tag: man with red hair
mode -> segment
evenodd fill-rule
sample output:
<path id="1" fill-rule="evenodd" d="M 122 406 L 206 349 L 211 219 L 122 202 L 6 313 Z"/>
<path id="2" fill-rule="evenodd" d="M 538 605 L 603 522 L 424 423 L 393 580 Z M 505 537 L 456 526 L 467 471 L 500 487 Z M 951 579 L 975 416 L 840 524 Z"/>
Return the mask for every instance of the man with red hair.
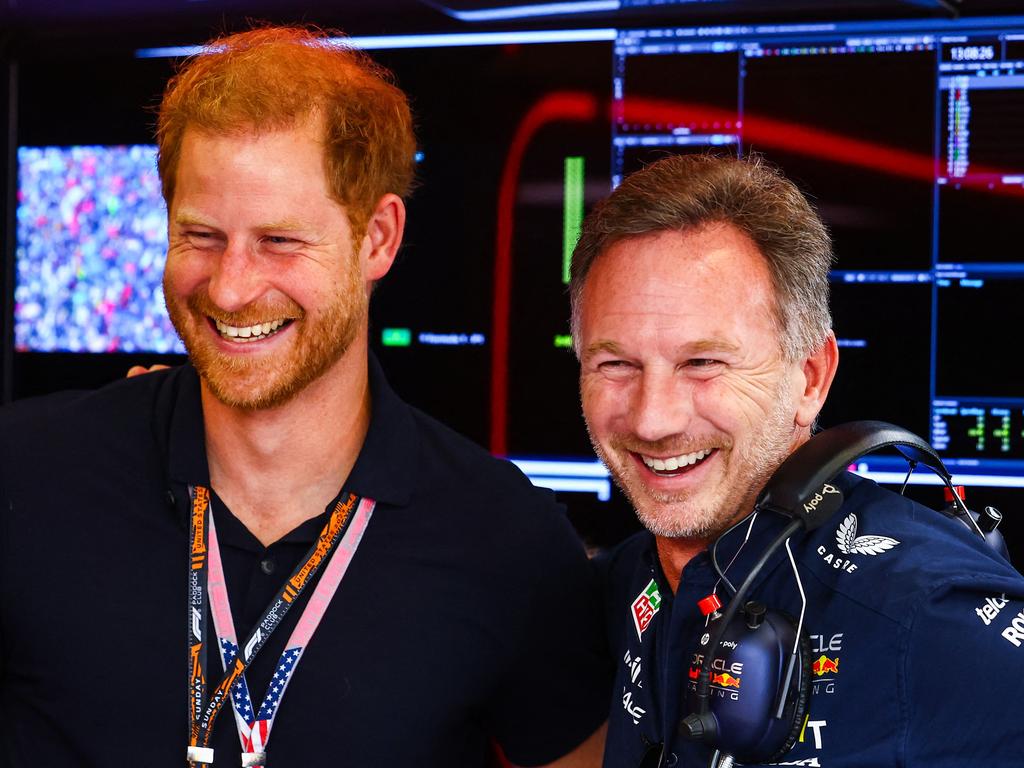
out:
<path id="1" fill-rule="evenodd" d="M 0 564 L 0 697 L 3 765 L 204 765 L 341 766 L 484 766 L 492 741 L 517 765 L 589 766 L 600 761 L 607 696 L 597 605 L 586 555 L 560 510 L 519 473 L 395 397 L 368 348 L 368 304 L 372 286 L 389 271 L 401 242 L 415 153 L 408 102 L 384 72 L 361 55 L 305 29 L 264 28 L 220 39 L 189 61 L 169 85 L 158 116 L 159 166 L 170 220 L 164 290 L 168 311 L 189 352 L 190 365 L 121 382 L 93 393 L 59 396 L 12 407 L 0 416 L 0 522 L 5 556 Z M 76 456 L 53 472 L 52 456 Z"/>

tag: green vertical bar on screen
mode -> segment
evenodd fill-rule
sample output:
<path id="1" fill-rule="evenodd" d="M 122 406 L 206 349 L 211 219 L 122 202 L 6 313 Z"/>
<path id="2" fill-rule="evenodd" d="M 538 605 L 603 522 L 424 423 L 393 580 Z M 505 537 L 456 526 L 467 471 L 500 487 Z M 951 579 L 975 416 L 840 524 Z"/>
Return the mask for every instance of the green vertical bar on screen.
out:
<path id="1" fill-rule="evenodd" d="M 580 234 L 583 220 L 584 204 L 584 158 L 580 156 L 569 156 L 565 158 L 564 183 L 564 207 L 563 252 L 562 283 L 568 284 L 570 279 L 570 267 L 572 254 Z"/>

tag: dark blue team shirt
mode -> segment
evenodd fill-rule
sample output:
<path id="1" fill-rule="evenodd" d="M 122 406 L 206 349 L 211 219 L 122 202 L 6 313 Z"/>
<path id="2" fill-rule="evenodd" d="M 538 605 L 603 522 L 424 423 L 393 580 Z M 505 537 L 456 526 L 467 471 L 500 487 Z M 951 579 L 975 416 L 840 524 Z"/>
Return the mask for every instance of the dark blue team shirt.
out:
<path id="1" fill-rule="evenodd" d="M 1024 578 L 958 522 L 849 474 L 836 481 L 846 495 L 844 504 L 828 523 L 809 535 L 796 535 L 793 549 L 808 601 L 806 620 L 813 660 L 811 699 L 797 744 L 775 764 L 840 768 L 948 768 L 979 765 L 1024 766 Z M 706 625 L 696 603 L 708 594 L 718 579 L 705 552 L 685 566 L 677 593 L 672 595 L 659 565 L 652 535 L 643 531 L 604 558 L 609 630 L 617 669 L 605 762 L 607 768 L 634 768 L 647 752 L 665 743 L 665 766 L 708 766 L 709 748 L 685 740 L 677 733 L 690 664 Z M 785 549 L 778 551 L 755 583 L 749 597 L 797 617 L 801 603 Z M 762 514 L 728 574 L 736 586 L 785 522 L 781 517 Z M 880 535 L 897 542 L 873 554 L 860 553 L 856 538 Z M 740 528 L 721 541 L 719 563 L 728 563 L 744 536 Z M 743 696 L 742 679 L 737 687 L 713 686 L 712 696 Z"/>
<path id="2" fill-rule="evenodd" d="M 605 721 L 610 678 L 595 577 L 563 510 L 518 471 L 396 398 L 371 359 L 372 424 L 345 489 L 377 500 L 376 510 L 348 572 L 301 660 L 277 714 L 268 750 L 270 767 L 484 766 L 494 739 L 514 763 L 544 764 L 566 753 Z M 98 391 L 47 397 L 0 410 L 0 766 L 181 768 L 187 737 L 187 485 L 208 483 L 198 378 L 190 366 L 122 381 Z M 243 638 L 322 529 L 324 518 L 314 518 L 266 548 L 215 498 L 214 508 L 236 631 Z M 246 673 L 253 699 L 261 700 L 304 603 L 301 598 Z M 231 711 L 225 710 L 212 735 L 219 766 L 239 766 L 239 742 Z M 207 659 L 214 685 L 223 674 L 213 650 Z"/>

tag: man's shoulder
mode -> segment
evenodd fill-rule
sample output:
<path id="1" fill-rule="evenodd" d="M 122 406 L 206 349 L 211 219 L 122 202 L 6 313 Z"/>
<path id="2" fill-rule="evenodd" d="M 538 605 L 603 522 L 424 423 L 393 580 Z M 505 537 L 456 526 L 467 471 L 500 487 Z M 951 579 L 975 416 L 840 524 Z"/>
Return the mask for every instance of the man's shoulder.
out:
<path id="1" fill-rule="evenodd" d="M 89 456 L 114 446 L 128 449 L 137 448 L 139 439 L 149 440 L 158 426 L 158 414 L 163 410 L 169 411 L 186 371 L 180 368 L 157 372 L 117 381 L 96 390 L 66 391 L 19 400 L 0 409 L 0 462 L 9 467 L 42 460 L 52 467 L 54 461 L 69 461 L 69 451 L 80 461 L 87 461 Z"/>
<path id="2" fill-rule="evenodd" d="M 565 509 L 550 489 L 534 485 L 513 462 L 494 456 L 473 441 L 417 409 L 410 407 L 417 448 L 414 486 L 412 492 L 412 507 L 427 515 L 437 527 L 453 540 L 469 542 L 489 557 L 529 568 L 530 564 L 574 561 L 584 556 L 583 544 L 571 524 Z"/>
<path id="3" fill-rule="evenodd" d="M 809 570 L 821 583 L 852 600 L 901 622 L 912 615 L 914 606 L 936 594 L 953 587 L 985 591 L 1008 587 L 1024 592 L 1024 577 L 961 522 L 862 478 L 847 478 L 843 484 L 846 499 L 837 514 L 809 537 L 800 557 Z"/>
<path id="4" fill-rule="evenodd" d="M 432 485 L 445 487 L 457 495 L 466 494 L 475 499 L 484 499 L 501 506 L 526 502 L 555 505 L 553 495 L 548 489 L 536 487 L 512 461 L 496 457 L 473 441 L 424 412 L 410 406 L 410 411 L 418 433 L 420 470 L 425 473 Z"/>

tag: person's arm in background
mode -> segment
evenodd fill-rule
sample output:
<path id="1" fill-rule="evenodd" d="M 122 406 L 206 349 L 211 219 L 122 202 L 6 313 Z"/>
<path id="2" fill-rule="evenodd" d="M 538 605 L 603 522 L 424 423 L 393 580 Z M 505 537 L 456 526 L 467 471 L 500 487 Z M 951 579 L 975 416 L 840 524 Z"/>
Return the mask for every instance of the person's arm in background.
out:
<path id="1" fill-rule="evenodd" d="M 605 723 L 585 741 L 570 753 L 542 768 L 599 768 L 602 764 L 607 727 L 607 723 Z"/>

